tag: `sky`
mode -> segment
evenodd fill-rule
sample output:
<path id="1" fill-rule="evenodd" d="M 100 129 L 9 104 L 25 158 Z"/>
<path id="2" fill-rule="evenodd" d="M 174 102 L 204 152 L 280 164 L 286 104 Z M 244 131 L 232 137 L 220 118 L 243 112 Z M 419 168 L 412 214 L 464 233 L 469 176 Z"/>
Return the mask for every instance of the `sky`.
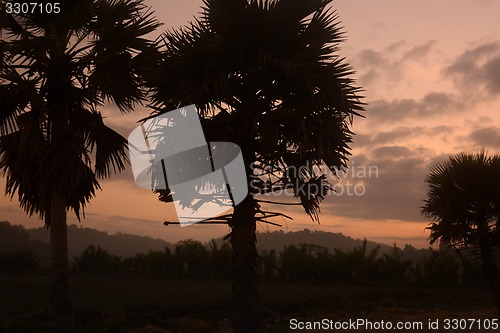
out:
<path id="1" fill-rule="evenodd" d="M 425 176 L 431 166 L 458 152 L 485 149 L 491 153 L 500 153 L 500 30 L 498 23 L 500 2 L 484 0 L 401 1 L 397 0 L 336 0 L 332 5 L 339 15 L 347 38 L 338 54 L 354 67 L 357 85 L 363 86 L 366 106 L 365 119 L 355 119 L 352 128 L 355 134 L 349 172 L 336 184 L 337 194 L 328 195 L 321 207 L 320 224 L 312 222 L 300 206 L 277 207 L 294 220 L 278 220 L 282 228 L 259 224 L 258 231 L 293 231 L 305 229 L 338 232 L 356 238 L 363 238 L 389 244 L 428 247 L 426 226 L 431 222 L 422 218 L 419 212 L 426 194 Z M 174 206 L 160 203 L 151 191 L 139 188 L 134 184 L 131 172 L 127 171 L 101 183 L 102 190 L 85 210 L 86 218 L 79 223 L 71 212 L 68 216 L 69 222 L 113 233 L 121 232 L 152 236 L 174 242 L 188 238 L 204 241 L 226 235 L 229 231 L 227 226 L 197 225 L 182 227 L 175 225 L 163 226 L 163 221 L 176 219 Z M 163 25 L 157 33 L 183 26 L 199 14 L 202 1 L 147 0 Z M 0 198 L 0 219 L 30 227 L 44 226 L 37 217 L 28 218 L 15 199 Z M 141 109 L 127 115 L 121 115 L 111 106 L 104 111 L 109 126 L 127 136 L 147 110 Z"/>

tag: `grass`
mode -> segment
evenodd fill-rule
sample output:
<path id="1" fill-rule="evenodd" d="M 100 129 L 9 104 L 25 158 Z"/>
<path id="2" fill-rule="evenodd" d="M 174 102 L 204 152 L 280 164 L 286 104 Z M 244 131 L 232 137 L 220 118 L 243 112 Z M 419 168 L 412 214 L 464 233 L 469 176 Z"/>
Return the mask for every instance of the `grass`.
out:
<path id="1" fill-rule="evenodd" d="M 197 281 L 142 278 L 72 276 L 70 281 L 72 298 L 80 332 L 90 333 L 97 332 L 155 332 L 160 333 L 177 332 L 229 332 L 231 282 L 206 280 Z M 264 283 L 260 286 L 263 312 L 269 333 L 289 332 L 289 319 L 294 318 L 305 320 L 319 320 L 326 318 L 337 320 L 345 320 L 363 317 L 382 320 L 426 320 L 436 318 L 494 318 L 496 313 L 491 296 L 487 289 L 432 289 L 337 285 L 318 285 L 271 283 Z M 44 332 L 47 314 L 48 280 L 44 275 L 9 275 L 0 277 L 0 332 Z"/>

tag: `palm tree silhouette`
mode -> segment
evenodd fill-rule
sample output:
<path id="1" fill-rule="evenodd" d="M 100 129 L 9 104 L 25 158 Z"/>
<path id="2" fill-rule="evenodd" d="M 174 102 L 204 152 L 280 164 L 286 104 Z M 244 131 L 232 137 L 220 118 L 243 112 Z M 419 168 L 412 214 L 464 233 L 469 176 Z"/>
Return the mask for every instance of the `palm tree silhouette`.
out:
<path id="1" fill-rule="evenodd" d="M 336 13 L 326 8 L 332 0 L 303 0 L 287 1 L 265 0 L 204 0 L 201 17 L 183 29 L 171 31 L 164 34 L 165 48 L 160 64 L 146 78 L 153 91 L 153 116 L 190 104 L 195 104 L 201 117 L 206 139 L 210 141 L 235 142 L 241 149 L 248 177 L 249 195 L 230 214 L 217 217 L 231 227 L 230 240 L 233 250 L 233 291 L 234 307 L 233 322 L 234 332 L 264 332 L 260 314 L 257 278 L 256 221 L 265 222 L 269 217 L 286 216 L 282 213 L 263 210 L 256 195 L 290 190 L 313 220 L 318 220 L 319 205 L 330 188 L 325 175 L 317 170 L 316 166 L 325 165 L 334 171 L 346 166 L 351 139 L 350 122 L 364 108 L 357 95 L 360 91 L 349 77 L 353 74 L 351 67 L 335 54 L 339 50 L 338 45 L 344 38 Z M 171 192 L 159 191 L 161 201 L 172 201 Z"/>
<path id="2" fill-rule="evenodd" d="M 123 170 L 127 159 L 125 139 L 104 124 L 102 115 L 97 110 L 108 100 L 113 101 L 122 112 L 131 111 L 133 107 L 144 95 L 138 68 L 145 65 L 154 48 L 143 36 L 153 31 L 159 25 L 142 0 L 69 0 L 60 2 L 59 10 L 51 9 L 51 13 L 41 13 L 49 7 L 31 9 L 25 14 L 7 13 L 5 1 L 1 5 L 0 16 L 1 32 L 5 39 L 0 42 L 1 63 L 0 78 L 0 169 L 6 177 L 6 193 L 13 196 L 17 193 L 21 206 L 29 215 L 38 214 L 50 230 L 51 253 L 50 284 L 50 332 L 74 332 L 74 322 L 68 294 L 67 270 L 68 266 L 66 210 L 72 208 L 80 220 L 80 212 L 99 188 L 98 179 Z"/>
<path id="3" fill-rule="evenodd" d="M 424 216 L 436 220 L 427 228 L 431 232 L 429 237 L 431 244 L 439 240 L 442 244 L 451 245 L 457 249 L 474 253 L 482 259 L 484 271 L 489 280 L 498 311 L 500 313 L 500 183 L 500 155 L 489 155 L 483 151 L 476 153 L 461 153 L 450 156 L 447 161 L 433 165 L 426 179 L 428 186 L 427 198 L 421 211 Z"/>

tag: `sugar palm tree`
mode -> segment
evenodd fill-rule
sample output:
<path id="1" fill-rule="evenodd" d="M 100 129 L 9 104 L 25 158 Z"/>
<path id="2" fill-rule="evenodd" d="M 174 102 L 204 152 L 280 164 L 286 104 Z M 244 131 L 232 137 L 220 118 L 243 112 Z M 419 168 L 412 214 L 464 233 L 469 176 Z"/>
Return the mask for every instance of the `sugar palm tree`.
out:
<path id="1" fill-rule="evenodd" d="M 38 214 L 50 231 L 51 252 L 50 285 L 50 332 L 70 332 L 75 329 L 68 294 L 67 270 L 68 266 L 66 211 L 71 208 L 80 220 L 80 212 L 99 188 L 98 179 L 123 170 L 127 159 L 125 138 L 103 124 L 103 117 L 98 110 L 109 100 L 114 102 L 122 112 L 131 111 L 144 95 L 138 70 L 146 63 L 154 48 L 144 37 L 158 26 L 152 12 L 147 9 L 142 0 L 68 0 L 59 2 L 59 10 L 49 6 L 30 8 L 27 14 L 17 14 L 8 7 L 15 1 L 1 1 L 0 19 L 2 39 L 0 46 L 1 63 L 0 72 L 0 169 L 6 178 L 6 193 L 12 196 L 17 194 L 22 208 L 30 215 Z"/>
<path id="2" fill-rule="evenodd" d="M 336 55 L 338 44 L 344 38 L 335 12 L 327 8 L 332 0 L 230 0 L 204 0 L 201 17 L 184 29 L 170 31 L 164 34 L 165 48 L 160 64 L 146 78 L 153 91 L 153 116 L 187 105 L 195 104 L 199 113 L 207 140 L 235 142 L 241 149 L 248 178 L 249 195 L 230 214 L 219 216 L 218 220 L 226 221 L 231 228 L 230 239 L 233 251 L 233 291 L 234 307 L 233 324 L 235 332 L 249 332 L 256 333 L 264 331 L 260 313 L 256 269 L 256 222 L 263 222 L 272 217 L 285 215 L 281 212 L 264 211 L 257 196 L 261 194 L 290 190 L 314 221 L 318 219 L 319 205 L 330 188 L 326 176 L 316 168 L 324 164 L 333 171 L 346 166 L 352 134 L 349 123 L 364 109 L 358 98 L 359 88 L 353 86 L 352 68 Z M 159 191 L 161 200 L 168 202 L 173 199 L 168 189 Z"/>
<path id="3" fill-rule="evenodd" d="M 500 311 L 500 155 L 489 155 L 483 151 L 478 153 L 461 153 L 450 156 L 448 160 L 432 167 L 426 179 L 428 186 L 427 198 L 422 209 L 423 215 L 436 221 L 430 224 L 430 242 L 433 243 L 439 240 L 443 244 L 450 245 L 458 249 L 476 253 L 482 259 L 484 271 L 489 280 L 498 311 Z"/>

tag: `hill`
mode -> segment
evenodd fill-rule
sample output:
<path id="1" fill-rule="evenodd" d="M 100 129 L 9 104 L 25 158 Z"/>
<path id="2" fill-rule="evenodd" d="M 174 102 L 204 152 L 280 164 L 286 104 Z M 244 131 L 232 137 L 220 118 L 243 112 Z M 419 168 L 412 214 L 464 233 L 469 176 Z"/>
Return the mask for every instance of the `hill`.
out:
<path id="1" fill-rule="evenodd" d="M 326 247 L 331 253 L 336 249 L 340 249 L 344 251 L 352 250 L 354 248 L 362 245 L 363 241 L 362 239 L 355 239 L 340 233 L 334 233 L 322 231 L 312 231 L 308 229 L 303 229 L 305 230 L 294 232 L 287 232 L 279 231 L 259 233 L 257 237 L 259 248 L 268 250 L 273 249 L 280 251 L 287 245 L 294 244 L 306 243 L 318 245 Z M 367 246 L 368 251 L 376 247 L 380 246 L 380 253 L 384 253 L 389 251 L 393 248 L 385 244 L 368 241 Z"/>
<path id="2" fill-rule="evenodd" d="M 94 229 L 79 227 L 71 224 L 68 228 L 68 253 L 71 262 L 75 256 L 80 255 L 82 251 L 91 244 L 100 246 L 111 254 L 123 257 L 129 257 L 141 252 L 146 252 L 150 250 L 160 251 L 167 247 L 173 249 L 174 245 L 163 240 L 150 237 L 119 233 L 110 235 L 106 232 L 100 231 Z M 40 228 L 26 229 L 19 225 L 13 225 L 6 221 L 0 221 L 0 250 L 5 252 L 17 250 L 30 249 L 40 258 L 40 267 L 48 267 L 50 250 L 49 243 L 49 231 L 44 228 Z"/>
<path id="3" fill-rule="evenodd" d="M 173 249 L 175 245 L 160 239 L 123 233 L 111 234 L 93 229 L 72 225 L 68 227 L 68 249 L 70 261 L 91 244 L 98 245 L 109 253 L 124 258 L 133 256 L 137 253 L 151 251 L 161 251 L 166 247 Z M 362 245 L 363 240 L 351 238 L 340 233 L 334 233 L 322 231 L 313 231 L 306 229 L 296 232 L 288 232 L 278 231 L 261 233 L 257 234 L 257 245 L 260 250 L 276 249 L 279 253 L 287 245 L 305 243 L 323 246 L 332 252 L 336 249 L 347 251 Z M 0 251 L 9 251 L 21 249 L 32 249 L 41 260 L 41 267 L 48 267 L 49 258 L 49 233 L 47 229 L 43 228 L 26 229 L 19 225 L 13 225 L 5 221 L 0 223 Z M 380 247 L 380 253 L 385 253 L 391 250 L 391 246 L 368 241 L 367 246 L 369 251 L 376 247 Z M 224 242 L 221 238 L 214 240 L 220 244 Z"/>
<path id="4" fill-rule="evenodd" d="M 107 250 L 111 254 L 122 257 L 129 257 L 141 252 L 146 252 L 150 250 L 156 251 L 160 251 L 167 247 L 173 249 L 174 245 L 163 240 L 146 236 L 142 236 L 123 233 L 109 234 L 106 232 L 90 228 L 80 227 L 71 224 L 68 228 L 68 250 L 70 259 L 80 254 L 83 250 L 92 244 Z M 37 240 L 45 243 L 49 243 L 49 233 L 47 229 L 43 228 L 27 229 L 26 230 L 31 240 Z"/>

